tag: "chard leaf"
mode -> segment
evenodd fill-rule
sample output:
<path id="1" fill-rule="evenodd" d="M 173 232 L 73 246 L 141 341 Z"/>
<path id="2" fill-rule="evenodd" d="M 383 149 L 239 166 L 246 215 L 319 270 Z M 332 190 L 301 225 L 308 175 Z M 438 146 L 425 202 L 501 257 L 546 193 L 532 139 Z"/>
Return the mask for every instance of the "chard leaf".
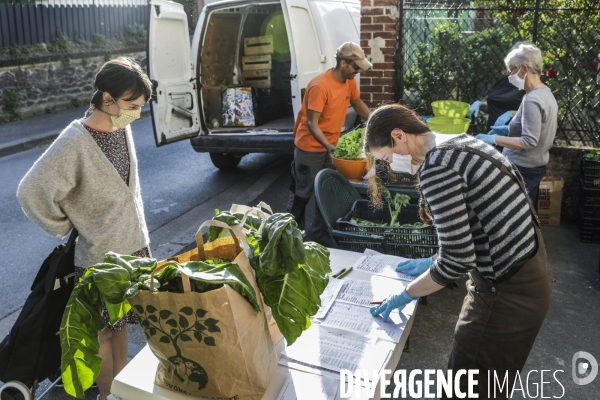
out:
<path id="1" fill-rule="evenodd" d="M 75 287 L 68 302 L 61 321 L 60 338 L 62 352 L 61 363 L 62 377 L 65 391 L 72 396 L 79 398 L 84 398 L 84 391 L 90 387 L 99 375 L 101 364 L 101 358 L 98 354 L 99 350 L 98 332 L 104 328 L 104 321 L 101 315 L 101 303 L 103 298 L 117 299 L 116 303 L 121 303 L 130 284 L 124 284 L 122 277 L 129 276 L 128 270 L 115 264 L 98 264 L 87 269 L 82 279 Z M 110 287 L 111 275 L 116 282 L 115 287 Z M 107 293 L 105 297 L 104 289 Z"/>
<path id="2" fill-rule="evenodd" d="M 289 346 L 311 325 L 310 317 L 316 314 L 320 305 L 320 296 L 327 284 L 327 275 L 331 273 L 329 262 L 329 251 L 324 247 L 314 242 L 306 242 L 304 246 L 306 257 L 306 262 L 291 272 L 272 276 L 267 274 L 261 268 L 256 271 L 258 285 L 266 304 L 271 307 L 274 319 Z"/>
<path id="3" fill-rule="evenodd" d="M 290 214 L 276 213 L 267 218 L 259 241 L 260 251 L 260 265 L 263 273 L 271 276 L 275 276 L 287 273 L 298 269 L 299 265 L 305 263 L 305 257 L 302 233 L 292 215 Z"/>
<path id="4" fill-rule="evenodd" d="M 223 222 L 230 226 L 234 226 L 240 224 L 245 214 L 241 213 L 219 212 L 212 219 Z M 223 228 L 211 226 L 208 230 L 207 237 L 208 241 L 211 242 L 217 239 L 222 236 L 226 236 L 228 234 Z M 248 214 L 244 226 L 245 228 L 258 230 L 262 222 L 261 218 L 254 215 Z"/>

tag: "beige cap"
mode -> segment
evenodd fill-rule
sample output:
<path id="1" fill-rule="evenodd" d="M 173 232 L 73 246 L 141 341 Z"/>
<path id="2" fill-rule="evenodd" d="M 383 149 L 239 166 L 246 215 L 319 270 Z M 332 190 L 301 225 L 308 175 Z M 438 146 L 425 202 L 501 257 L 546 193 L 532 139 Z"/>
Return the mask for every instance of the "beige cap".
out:
<path id="1" fill-rule="evenodd" d="M 357 44 L 353 42 L 345 42 L 338 48 L 336 54 L 336 58 L 346 59 L 355 61 L 357 66 L 364 70 L 370 69 L 373 65 L 366 59 L 365 54 L 361 47 Z"/>

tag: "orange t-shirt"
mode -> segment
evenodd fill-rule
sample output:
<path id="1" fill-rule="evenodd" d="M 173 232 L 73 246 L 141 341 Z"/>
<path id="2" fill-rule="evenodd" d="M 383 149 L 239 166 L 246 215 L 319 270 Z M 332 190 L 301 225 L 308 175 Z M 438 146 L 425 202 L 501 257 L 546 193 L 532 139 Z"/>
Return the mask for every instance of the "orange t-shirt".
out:
<path id="1" fill-rule="evenodd" d="M 331 69 L 312 79 L 307 85 L 303 102 L 294 127 L 295 145 L 301 150 L 309 152 L 322 152 L 326 149 L 315 139 L 308 129 L 308 109 L 320 113 L 318 124 L 330 144 L 335 146 L 341 134 L 341 130 L 350 102 L 360 98 L 360 94 L 354 79 L 349 79 L 342 83 L 336 80 Z"/>

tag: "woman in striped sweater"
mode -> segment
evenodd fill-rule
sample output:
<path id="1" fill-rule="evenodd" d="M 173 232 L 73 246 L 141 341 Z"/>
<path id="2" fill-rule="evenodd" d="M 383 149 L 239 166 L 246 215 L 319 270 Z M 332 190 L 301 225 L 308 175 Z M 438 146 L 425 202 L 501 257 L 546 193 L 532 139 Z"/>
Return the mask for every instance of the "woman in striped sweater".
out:
<path id="1" fill-rule="evenodd" d="M 376 158 L 391 162 L 395 155 L 411 155 L 413 165 L 419 165 L 420 215 L 424 223 L 435 224 L 439 238 L 439 252 L 431 258 L 410 260 L 398 265 L 397 270 L 419 276 L 399 294 L 391 297 L 380 306 L 371 309 L 372 314 L 386 319 L 393 310 L 402 308 L 412 300 L 435 292 L 468 273 L 467 294 L 456 326 L 454 343 L 449 362 L 449 369 L 480 369 L 478 391 L 482 398 L 488 398 L 487 371 L 495 371 L 501 382 L 506 374 L 511 388 L 517 373 L 523 368 L 549 307 L 552 278 L 537 217 L 527 197 L 520 174 L 507 158 L 485 143 L 467 135 L 445 135 L 432 132 L 414 112 L 396 103 L 378 108 L 369 117 L 365 135 L 365 149 Z M 501 397 L 508 396 L 506 389 Z M 466 379 L 460 385 L 466 387 Z"/>

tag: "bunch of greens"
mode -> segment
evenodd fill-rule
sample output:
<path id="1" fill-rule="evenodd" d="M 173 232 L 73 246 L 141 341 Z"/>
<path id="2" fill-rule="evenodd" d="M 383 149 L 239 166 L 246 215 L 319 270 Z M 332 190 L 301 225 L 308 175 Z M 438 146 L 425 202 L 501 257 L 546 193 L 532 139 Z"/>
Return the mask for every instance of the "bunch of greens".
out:
<path id="1" fill-rule="evenodd" d="M 395 226 L 399 225 L 398 220 L 400 213 L 402 208 L 408 206 L 410 203 L 410 196 L 396 193 L 393 199 L 388 189 L 382 186 L 382 190 L 389 209 L 391 219 L 390 226 Z"/>
<path id="2" fill-rule="evenodd" d="M 328 249 L 314 242 L 303 243 L 302 233 L 292 215 L 283 213 L 275 213 L 267 218 L 261 231 L 256 228 L 256 223 L 247 231 L 246 238 L 250 248 L 249 260 L 256 274 L 257 284 L 266 304 L 271 307 L 273 316 L 288 345 L 292 344 L 311 324 L 310 317 L 316 314 L 320 305 L 320 296 L 327 284 L 327 277 L 331 272 Z M 223 220 L 222 215 L 218 215 L 214 218 Z"/>
<path id="3" fill-rule="evenodd" d="M 585 153 L 584 158 L 586 160 L 596 161 L 600 161 L 600 151 L 596 150 L 594 151 L 590 151 Z"/>
<path id="4" fill-rule="evenodd" d="M 350 221 L 352 224 L 360 226 L 368 226 L 387 227 L 391 225 L 387 222 L 379 221 L 372 221 L 356 217 L 352 217 Z M 394 227 L 413 228 L 421 228 L 426 226 L 421 222 L 420 221 L 413 223 L 399 224 L 397 221 Z"/>
<path id="5" fill-rule="evenodd" d="M 225 223 L 230 226 L 234 226 L 240 224 L 243 219 L 244 215 L 243 213 L 238 213 L 222 212 L 216 208 L 213 219 Z M 208 230 L 207 238 L 209 242 L 213 241 L 220 237 L 228 236 L 229 232 L 225 229 L 219 227 L 211 226 Z M 262 219 L 252 214 L 248 214 L 244 223 L 244 228 L 249 229 L 254 229 L 258 230 L 262 222 Z"/>
<path id="6" fill-rule="evenodd" d="M 347 160 L 365 160 L 364 145 L 364 128 L 358 128 L 341 136 L 336 146 L 334 153 L 334 157 Z"/>
<path id="7" fill-rule="evenodd" d="M 91 386 L 98 376 L 101 365 L 101 358 L 98 354 L 99 349 L 98 332 L 104 328 L 101 304 L 105 302 L 111 323 L 115 323 L 131 309 L 127 299 L 134 297 L 141 290 L 150 290 L 152 279 L 154 291 L 183 293 L 182 272 L 189 276 L 192 292 L 206 292 L 220 288 L 226 284 L 248 300 L 256 311 L 260 311 L 256 293 L 238 265 L 232 262 L 219 260 L 193 261 L 182 264 L 171 261 L 151 279 L 151 273 L 158 267 L 155 259 L 124 256 L 109 252 L 105 257 L 104 262 L 88 268 L 71 295 L 61 321 L 60 336 L 62 351 L 61 366 L 64 388 L 67 393 L 78 398 L 83 398 L 85 390 Z"/>

